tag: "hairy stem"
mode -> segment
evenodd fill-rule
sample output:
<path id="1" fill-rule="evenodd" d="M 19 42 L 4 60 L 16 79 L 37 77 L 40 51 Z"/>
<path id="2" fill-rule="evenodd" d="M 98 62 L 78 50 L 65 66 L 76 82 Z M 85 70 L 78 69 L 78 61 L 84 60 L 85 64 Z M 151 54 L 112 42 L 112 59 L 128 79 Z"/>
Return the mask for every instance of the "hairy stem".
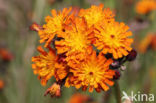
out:
<path id="1" fill-rule="evenodd" d="M 114 87 L 115 95 L 117 103 L 122 103 L 121 100 L 121 94 L 119 84 L 116 80 Z"/>
<path id="2" fill-rule="evenodd" d="M 101 103 L 109 103 L 111 96 L 112 92 L 111 88 L 109 91 L 103 93 L 103 94 L 102 98 Z"/>

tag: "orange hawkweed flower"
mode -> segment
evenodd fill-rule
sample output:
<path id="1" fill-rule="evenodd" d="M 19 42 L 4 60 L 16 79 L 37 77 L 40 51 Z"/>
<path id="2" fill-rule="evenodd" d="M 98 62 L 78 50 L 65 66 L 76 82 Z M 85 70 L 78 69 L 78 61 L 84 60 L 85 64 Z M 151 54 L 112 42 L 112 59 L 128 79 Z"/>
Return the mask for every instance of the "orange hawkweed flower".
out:
<path id="1" fill-rule="evenodd" d="M 136 12 L 139 14 L 146 14 L 154 10 L 156 10 L 156 1 L 154 0 L 139 0 L 141 1 L 137 2 L 136 7 Z"/>
<path id="2" fill-rule="evenodd" d="M 156 35 L 153 33 L 149 33 L 141 42 L 139 45 L 139 50 L 141 53 L 145 53 L 147 50 L 147 49 L 151 48 L 152 50 L 156 50 Z"/>
<path id="3" fill-rule="evenodd" d="M 76 55 L 85 53 L 87 49 L 91 44 L 91 42 L 90 38 L 92 34 L 92 30 L 89 30 L 87 27 L 87 25 L 84 19 L 85 18 L 75 18 L 75 19 L 68 27 L 67 26 L 65 30 L 66 30 L 64 34 L 62 34 L 62 37 L 63 39 L 59 41 L 55 41 L 55 46 L 57 50 L 58 55 L 59 54 L 66 53 L 67 58 L 71 56 L 72 56 L 71 59 L 74 55 L 74 58 L 76 58 Z M 78 57 L 83 57 L 81 56 L 80 56 Z"/>
<path id="4" fill-rule="evenodd" d="M 73 15 L 73 13 L 70 13 L 72 9 L 73 8 L 66 9 L 68 8 L 64 8 L 62 12 L 61 11 L 57 12 L 56 10 L 52 10 L 51 12 L 52 16 L 47 16 L 45 20 L 46 22 L 47 23 L 43 25 L 43 29 L 39 29 L 38 31 L 40 38 L 40 43 L 46 42 L 45 47 L 47 47 L 52 40 L 56 35 L 56 34 L 61 35 L 63 32 L 65 24 L 66 26 L 69 22 L 68 23 L 69 19 L 72 19 Z"/>
<path id="5" fill-rule="evenodd" d="M 34 71 L 34 74 L 38 74 L 39 75 L 39 79 L 41 79 L 41 83 L 44 87 L 45 86 L 48 80 L 53 76 L 55 76 L 55 77 L 57 80 L 62 79 L 66 76 L 67 72 L 66 68 L 65 68 L 66 66 L 62 64 L 57 62 L 57 58 L 58 58 L 56 55 L 55 51 L 51 48 L 49 48 L 49 52 L 48 53 L 41 48 L 41 45 L 40 47 L 39 45 L 38 50 L 41 54 L 38 56 L 32 57 L 32 62 L 34 62 L 34 64 L 32 64 L 32 67 Z M 58 70 L 56 69 L 60 69 L 62 71 L 60 72 L 59 73 L 62 73 L 60 74 L 59 74 L 58 75 Z"/>
<path id="6" fill-rule="evenodd" d="M 112 56 L 116 59 L 120 58 L 124 56 L 127 56 L 128 55 L 128 51 L 130 51 L 133 49 L 129 46 L 132 44 L 133 41 L 134 40 L 127 37 L 132 35 L 132 32 L 127 30 L 129 30 L 129 27 L 123 23 L 113 22 L 109 23 L 104 23 L 104 24 L 97 27 L 97 30 L 95 30 L 95 36 L 97 39 L 95 43 L 94 44 L 97 48 L 98 49 L 103 51 L 101 52 L 105 54 L 110 53 L 114 55 Z"/>
<path id="7" fill-rule="evenodd" d="M 56 56 L 55 51 L 51 49 L 47 54 L 47 52 L 43 50 L 41 46 L 40 47 L 39 45 L 38 50 L 41 54 L 38 56 L 32 57 L 32 62 L 34 62 L 34 64 L 32 64 L 32 67 L 34 71 L 34 74 L 38 74 L 40 79 L 41 79 L 41 84 L 45 86 L 48 80 L 53 76 L 54 76 L 55 65 L 56 61 Z"/>
<path id="8" fill-rule="evenodd" d="M 108 21 L 106 22 L 114 21 L 114 17 L 115 15 L 114 14 L 109 8 L 103 9 L 104 6 L 105 5 L 101 4 L 98 6 L 92 5 L 91 8 L 87 9 L 81 9 L 79 13 L 80 18 L 81 17 L 85 17 L 86 20 L 89 27 L 93 25 L 96 25 L 102 21 Z"/>
<path id="9" fill-rule="evenodd" d="M 64 79 L 67 75 L 69 71 L 69 66 L 68 68 L 67 64 L 63 63 L 59 63 L 59 62 L 55 64 L 55 69 L 56 67 L 54 76 L 56 80 L 57 81 Z"/>
<path id="10" fill-rule="evenodd" d="M 87 56 L 85 61 L 80 64 L 76 64 L 71 68 L 71 72 L 72 72 L 74 77 L 76 78 L 73 82 L 73 84 L 77 89 L 81 87 L 82 85 L 83 90 L 86 90 L 88 86 L 89 88 L 89 92 L 92 92 L 94 88 L 95 88 L 97 92 L 100 92 L 101 89 L 105 91 L 106 91 L 110 88 L 108 87 L 111 86 L 115 83 L 109 79 L 112 79 L 115 74 L 115 72 L 114 71 L 109 69 L 109 65 L 114 61 L 112 59 L 108 59 L 108 61 L 101 53 L 97 56 L 96 57 L 96 52 L 92 52 L 91 55 L 89 55 Z"/>

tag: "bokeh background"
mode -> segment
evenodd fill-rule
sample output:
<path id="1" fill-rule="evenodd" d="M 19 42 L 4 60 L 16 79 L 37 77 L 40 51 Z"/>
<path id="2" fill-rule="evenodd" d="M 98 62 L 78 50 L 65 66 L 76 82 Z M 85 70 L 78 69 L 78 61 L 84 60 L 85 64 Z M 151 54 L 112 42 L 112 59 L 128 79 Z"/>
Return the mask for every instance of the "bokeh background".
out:
<path id="1" fill-rule="evenodd" d="M 135 61 L 126 64 L 126 70 L 122 72 L 119 81 L 121 91 L 125 91 L 130 94 L 131 91 L 144 93 L 149 94 L 156 94 L 156 49 L 152 48 L 148 46 L 146 51 L 142 52 L 139 49 L 142 41 L 146 38 L 149 33 L 156 35 L 156 11 L 152 11 L 147 15 L 140 15 L 136 13 L 135 7 L 137 0 L 0 0 L 0 50 L 4 52 L 1 53 L 8 55 L 5 57 L 0 56 L 0 103 L 68 103 L 71 96 L 75 93 L 81 93 L 90 96 L 97 103 L 115 103 L 115 96 L 113 90 L 113 86 L 110 91 L 106 92 L 97 93 L 95 92 L 91 93 L 79 91 L 72 88 L 62 88 L 62 96 L 59 98 L 50 98 L 50 96 L 44 96 L 44 93 L 50 85 L 53 80 L 49 81 L 47 87 L 42 87 L 36 75 L 34 75 L 31 66 L 31 57 L 35 55 L 37 50 L 38 42 L 39 38 L 36 32 L 29 31 L 29 26 L 34 22 L 39 24 L 43 24 L 45 16 L 50 15 L 51 8 L 52 9 L 62 10 L 65 7 L 73 6 L 74 9 L 87 8 L 94 4 L 97 5 L 104 2 L 105 7 L 108 7 L 116 13 L 116 20 L 121 22 L 122 21 L 129 25 L 133 33 L 134 42 L 133 47 L 138 51 L 138 55 Z M 154 38 L 153 41 L 156 41 Z"/>

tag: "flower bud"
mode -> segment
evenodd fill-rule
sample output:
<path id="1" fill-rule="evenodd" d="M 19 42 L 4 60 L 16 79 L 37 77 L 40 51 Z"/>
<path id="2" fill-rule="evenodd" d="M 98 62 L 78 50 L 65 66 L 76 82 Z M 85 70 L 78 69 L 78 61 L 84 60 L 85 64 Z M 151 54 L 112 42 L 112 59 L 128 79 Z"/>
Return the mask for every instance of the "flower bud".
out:
<path id="1" fill-rule="evenodd" d="M 134 50 L 131 50 L 127 56 L 126 55 L 126 59 L 129 61 L 131 61 L 135 60 L 135 59 L 137 55 L 137 54 L 136 50 L 132 49 Z"/>
<path id="2" fill-rule="evenodd" d="M 50 93 L 51 97 L 60 97 L 61 95 L 60 85 L 56 83 L 54 83 L 51 87 L 47 89 L 44 95 L 45 97 L 48 93 L 49 95 Z"/>
<path id="3" fill-rule="evenodd" d="M 28 28 L 33 31 L 37 31 L 37 32 L 42 29 L 43 29 L 41 26 L 36 23 L 34 23 Z"/>
<path id="4" fill-rule="evenodd" d="M 118 80 L 120 78 L 121 74 L 119 70 L 115 70 L 115 75 L 113 77 L 114 80 Z"/>

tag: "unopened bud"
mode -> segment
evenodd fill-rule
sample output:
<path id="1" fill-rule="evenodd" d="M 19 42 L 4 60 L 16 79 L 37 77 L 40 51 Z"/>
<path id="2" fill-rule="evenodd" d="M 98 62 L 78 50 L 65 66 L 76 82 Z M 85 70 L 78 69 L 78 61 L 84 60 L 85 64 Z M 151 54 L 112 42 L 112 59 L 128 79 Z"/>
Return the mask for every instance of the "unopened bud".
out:
<path id="1" fill-rule="evenodd" d="M 118 80 L 120 78 L 121 74 L 119 70 L 115 70 L 115 75 L 113 77 L 114 80 Z"/>
<path id="2" fill-rule="evenodd" d="M 33 23 L 29 28 L 31 29 L 29 30 L 36 31 L 37 31 L 37 32 L 42 29 L 43 29 L 41 26 L 36 23 Z"/>
<path id="3" fill-rule="evenodd" d="M 137 54 L 136 50 L 132 49 L 134 50 L 131 50 L 127 56 L 126 55 L 126 59 L 129 61 L 131 61 L 135 60 L 135 59 L 137 55 Z"/>
<path id="4" fill-rule="evenodd" d="M 44 95 L 45 97 L 48 93 L 49 95 L 50 93 L 51 97 L 60 97 L 61 95 L 60 85 L 56 83 L 54 83 L 51 87 L 47 89 Z"/>

